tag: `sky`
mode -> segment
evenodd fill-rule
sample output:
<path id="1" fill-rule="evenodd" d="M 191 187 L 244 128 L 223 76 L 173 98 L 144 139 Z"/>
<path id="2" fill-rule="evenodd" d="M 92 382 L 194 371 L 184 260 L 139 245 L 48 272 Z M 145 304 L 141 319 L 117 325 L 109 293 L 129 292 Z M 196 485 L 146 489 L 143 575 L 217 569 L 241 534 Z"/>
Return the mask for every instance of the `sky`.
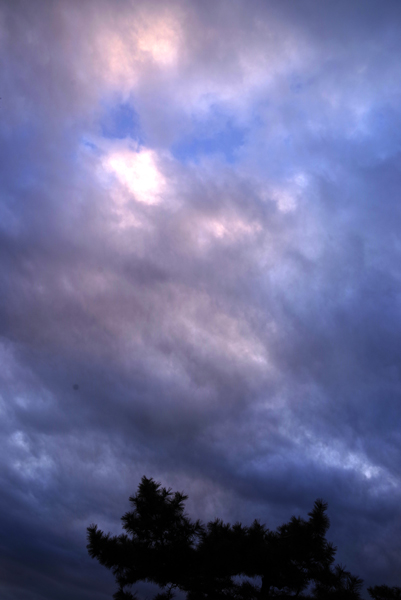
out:
<path id="1" fill-rule="evenodd" d="M 87 555 L 86 526 L 96 522 L 102 530 L 121 533 L 121 518 L 143 475 L 188 494 L 187 511 L 191 517 L 251 523 L 256 517 L 273 529 L 294 515 L 306 517 L 317 497 L 327 501 L 331 526 L 327 537 L 338 546 L 337 560 L 369 584 L 401 585 L 401 4 L 396 0 L 84 0 L 0 0 L 0 575 L 0 595 L 3 600 L 107 600 L 115 592 L 114 576 Z"/>

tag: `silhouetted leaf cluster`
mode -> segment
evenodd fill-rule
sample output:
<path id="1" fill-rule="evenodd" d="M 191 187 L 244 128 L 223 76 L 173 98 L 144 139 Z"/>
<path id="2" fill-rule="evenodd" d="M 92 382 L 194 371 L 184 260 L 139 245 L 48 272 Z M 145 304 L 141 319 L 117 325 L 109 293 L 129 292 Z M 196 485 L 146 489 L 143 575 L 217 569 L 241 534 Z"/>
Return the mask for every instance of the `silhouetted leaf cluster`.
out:
<path id="1" fill-rule="evenodd" d="M 239 523 L 232 525 L 218 519 L 205 525 L 199 521 L 193 521 L 185 514 L 184 505 L 187 496 L 163 487 L 152 479 L 143 477 L 135 496 L 129 497 L 133 509 L 122 516 L 124 533 L 118 536 L 102 533 L 95 524 L 88 527 L 88 550 L 90 555 L 113 572 L 119 588 L 114 596 L 114 600 L 132 600 L 137 597 L 130 590 L 135 583 L 142 581 L 157 584 L 161 590 L 153 600 L 172 600 L 175 590 L 185 591 L 187 600 L 264 600 L 272 598 L 291 598 L 321 600 L 358 600 L 363 582 L 340 565 L 334 565 L 336 549 L 325 537 L 330 524 L 326 513 L 327 504 L 317 499 L 307 521 L 295 516 L 272 532 L 257 520 L 247 527 Z M 373 600 L 401 600 L 401 589 L 377 586 L 368 590 Z"/>

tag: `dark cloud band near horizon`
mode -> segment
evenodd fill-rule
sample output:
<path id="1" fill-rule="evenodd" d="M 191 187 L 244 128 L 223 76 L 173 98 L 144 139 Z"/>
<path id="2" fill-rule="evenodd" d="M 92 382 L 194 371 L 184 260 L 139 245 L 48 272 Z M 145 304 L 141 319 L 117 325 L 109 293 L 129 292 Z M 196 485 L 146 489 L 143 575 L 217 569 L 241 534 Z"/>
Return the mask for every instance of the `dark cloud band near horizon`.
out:
<path id="1" fill-rule="evenodd" d="M 87 556 L 85 534 L 90 522 L 115 533 L 143 474 L 189 494 L 187 509 L 194 518 L 250 522 L 257 517 L 272 529 L 295 514 L 305 516 L 319 496 L 329 502 L 330 538 L 338 547 L 337 559 L 369 584 L 401 585 L 401 458 L 401 162 L 400 3 L 377 2 L 179 0 L 147 1 L 0 0 L 0 424 L 2 451 L 0 457 L 1 597 L 7 600 L 109 599 L 114 591 L 113 577 Z"/>

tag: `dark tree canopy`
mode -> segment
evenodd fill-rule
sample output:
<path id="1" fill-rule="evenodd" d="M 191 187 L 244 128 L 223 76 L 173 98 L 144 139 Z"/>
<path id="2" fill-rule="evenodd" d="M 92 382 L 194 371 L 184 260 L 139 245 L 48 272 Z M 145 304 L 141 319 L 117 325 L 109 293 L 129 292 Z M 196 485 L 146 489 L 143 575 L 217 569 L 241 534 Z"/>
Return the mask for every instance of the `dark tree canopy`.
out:
<path id="1" fill-rule="evenodd" d="M 401 588 L 397 587 L 391 587 L 384 585 L 369 587 L 368 591 L 373 600 L 401 600 Z"/>
<path id="2" fill-rule="evenodd" d="M 162 487 L 152 479 L 143 477 L 136 494 L 129 499 L 133 509 L 122 517 L 124 533 L 118 536 L 102 533 L 95 524 L 88 527 L 88 550 L 90 555 L 113 572 L 119 588 L 114 596 L 115 600 L 131 600 L 136 597 L 130 590 L 135 583 L 145 581 L 157 584 L 161 590 L 153 600 L 167 600 L 173 597 L 175 588 L 185 593 L 187 600 L 263 600 L 273 598 L 292 598 L 322 600 L 359 600 L 362 580 L 334 562 L 336 548 L 325 538 L 330 523 L 326 514 L 327 506 L 322 500 L 317 500 L 307 520 L 295 516 L 272 532 L 257 520 L 247 527 L 239 523 L 232 525 L 218 519 L 205 525 L 198 521 L 192 521 L 185 513 L 183 505 L 188 496 Z M 382 586 L 367 589 L 374 600 L 401 599 L 400 589 Z"/>

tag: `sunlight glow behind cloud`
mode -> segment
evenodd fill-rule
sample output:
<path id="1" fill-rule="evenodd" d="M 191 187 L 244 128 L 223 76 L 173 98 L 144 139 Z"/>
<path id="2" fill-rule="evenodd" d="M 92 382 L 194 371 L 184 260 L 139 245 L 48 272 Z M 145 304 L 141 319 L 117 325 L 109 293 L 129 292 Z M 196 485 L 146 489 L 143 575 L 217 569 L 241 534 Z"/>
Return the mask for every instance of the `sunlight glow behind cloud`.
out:
<path id="1" fill-rule="evenodd" d="M 140 150 L 137 152 L 127 149 L 113 151 L 103 159 L 104 168 L 115 175 L 118 181 L 125 186 L 132 196 L 139 202 L 151 205 L 159 203 L 162 199 L 166 184 L 165 179 L 158 169 L 156 156 L 155 152 L 148 150 Z"/>
<path id="2" fill-rule="evenodd" d="M 177 62 L 179 50 L 179 40 L 180 34 L 178 21 L 171 16 L 162 18 L 147 25 L 142 30 L 138 32 L 138 46 L 140 50 L 145 53 L 149 53 L 155 62 L 164 66 L 169 66 L 173 65 Z"/>

